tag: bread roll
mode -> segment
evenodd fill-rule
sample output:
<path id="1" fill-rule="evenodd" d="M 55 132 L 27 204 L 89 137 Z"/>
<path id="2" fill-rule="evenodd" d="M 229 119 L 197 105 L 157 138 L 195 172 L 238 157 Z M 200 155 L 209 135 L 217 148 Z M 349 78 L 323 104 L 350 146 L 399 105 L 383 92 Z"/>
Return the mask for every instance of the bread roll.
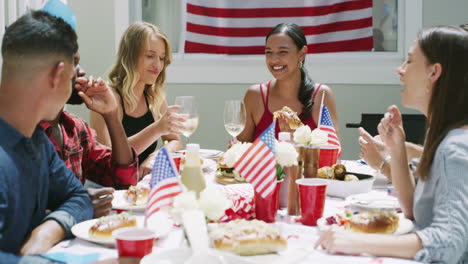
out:
<path id="1" fill-rule="evenodd" d="M 334 178 L 337 180 L 344 180 L 346 173 L 346 169 L 345 165 L 341 164 L 334 164 L 332 167 L 334 171 Z"/>
<path id="2" fill-rule="evenodd" d="M 292 129 L 296 129 L 302 126 L 303 126 L 303 124 L 300 119 L 297 115 L 297 113 L 293 111 L 293 110 L 286 106 L 285 105 L 282 109 L 274 112 L 273 115 L 275 119 L 281 116 L 287 120 L 290 128 Z"/>
<path id="3" fill-rule="evenodd" d="M 149 192 L 149 188 L 145 186 L 130 186 L 128 190 L 124 193 L 124 197 L 125 201 L 131 205 L 142 205 L 146 204 L 148 197 Z"/>
<path id="4" fill-rule="evenodd" d="M 120 228 L 127 227 L 137 226 L 136 218 L 124 212 L 124 213 L 114 215 L 106 216 L 99 218 L 94 225 L 90 228 L 88 233 L 90 237 L 94 238 L 103 239 L 112 239 L 112 232 Z"/>
<path id="5" fill-rule="evenodd" d="M 259 220 L 248 221 L 243 219 L 239 219 L 227 223 L 223 223 L 215 226 L 210 226 L 209 235 L 214 248 L 219 250 L 228 251 L 240 255 L 252 255 L 272 253 L 285 249 L 287 245 L 286 241 L 273 226 Z"/>
<path id="6" fill-rule="evenodd" d="M 344 181 L 359 181 L 359 179 L 356 175 L 350 174 L 346 174 L 344 178 Z"/>
<path id="7" fill-rule="evenodd" d="M 334 179 L 335 175 L 334 176 L 334 171 L 332 167 L 330 167 L 324 166 L 326 167 L 319 168 L 317 171 L 317 176 L 318 178 L 329 179 Z"/>
<path id="8" fill-rule="evenodd" d="M 348 228 L 352 231 L 362 233 L 377 233 L 390 234 L 395 232 L 398 228 L 399 218 L 394 211 L 370 211 L 357 214 L 352 216 Z"/>

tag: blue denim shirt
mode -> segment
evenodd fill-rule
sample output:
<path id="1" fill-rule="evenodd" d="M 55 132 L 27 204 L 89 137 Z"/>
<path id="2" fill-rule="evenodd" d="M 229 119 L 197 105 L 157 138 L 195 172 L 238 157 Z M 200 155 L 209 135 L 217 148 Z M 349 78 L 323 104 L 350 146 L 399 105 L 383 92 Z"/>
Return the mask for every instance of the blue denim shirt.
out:
<path id="1" fill-rule="evenodd" d="M 93 210 L 90 198 L 86 190 L 72 172 L 68 170 L 57 154 L 53 146 L 41 128 L 37 127 L 31 138 L 26 137 L 0 118 L 0 263 L 18 263 L 21 259 L 17 254 L 32 230 L 46 220 L 53 219 L 61 225 L 69 237 L 71 227 L 76 223 L 92 218 Z M 46 217 L 46 209 L 50 209 L 53 212 Z M 29 258 L 24 258 L 22 262 Z"/>

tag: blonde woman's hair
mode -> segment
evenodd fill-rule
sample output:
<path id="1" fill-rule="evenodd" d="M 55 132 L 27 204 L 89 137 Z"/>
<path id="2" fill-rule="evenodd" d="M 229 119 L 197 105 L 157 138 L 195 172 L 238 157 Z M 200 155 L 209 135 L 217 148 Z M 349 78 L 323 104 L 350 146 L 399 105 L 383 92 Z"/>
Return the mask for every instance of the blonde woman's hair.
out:
<path id="1" fill-rule="evenodd" d="M 140 76 L 136 69 L 140 56 L 143 56 L 144 49 L 152 35 L 162 39 L 165 43 L 165 60 L 163 69 L 158 76 L 154 84 L 149 85 L 145 84 L 144 94 L 148 101 L 150 109 L 153 113 L 159 114 L 160 108 L 164 101 L 165 97 L 163 86 L 166 76 L 166 69 L 173 59 L 171 57 L 172 53 L 170 44 L 166 35 L 155 25 L 145 22 L 136 22 L 129 27 L 124 33 L 120 42 L 116 62 L 110 70 L 109 77 L 112 87 L 117 89 L 124 102 L 129 106 L 128 112 L 133 112 L 137 106 L 137 99 L 134 93 L 133 89 L 139 80 Z"/>

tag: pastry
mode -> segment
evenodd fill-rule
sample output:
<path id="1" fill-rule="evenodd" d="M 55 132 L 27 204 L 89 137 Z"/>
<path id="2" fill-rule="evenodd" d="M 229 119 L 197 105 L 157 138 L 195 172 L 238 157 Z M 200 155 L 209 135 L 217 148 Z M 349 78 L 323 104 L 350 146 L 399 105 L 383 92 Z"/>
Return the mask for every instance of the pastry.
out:
<path id="1" fill-rule="evenodd" d="M 219 250 L 228 251 L 240 255 L 252 255 L 272 253 L 277 252 L 286 248 L 287 244 L 286 240 L 280 235 L 278 230 L 273 226 L 259 220 L 248 221 L 243 219 L 239 219 L 226 223 L 219 224 L 215 226 L 210 226 L 209 233 L 210 239 L 214 247 Z"/>
<path id="2" fill-rule="evenodd" d="M 356 175 L 350 174 L 346 174 L 344 178 L 344 181 L 359 181 L 359 179 Z"/>
<path id="3" fill-rule="evenodd" d="M 293 111 L 293 110 L 286 106 L 285 105 L 282 109 L 274 112 L 273 115 L 275 119 L 281 116 L 281 117 L 285 118 L 288 122 L 290 129 L 296 129 L 302 126 L 303 126 L 303 124 L 298 116 L 296 112 Z"/>
<path id="4" fill-rule="evenodd" d="M 324 166 L 326 167 L 319 168 L 317 172 L 317 176 L 318 178 L 329 179 L 334 179 L 334 171 L 332 167 L 328 167 Z"/>
<path id="5" fill-rule="evenodd" d="M 130 186 L 128 190 L 124 193 L 124 197 L 125 201 L 131 205 L 142 205 L 146 204 L 148 197 L 149 192 L 149 188 L 145 186 L 141 186 L 137 185 L 139 186 Z"/>
<path id="6" fill-rule="evenodd" d="M 332 167 L 334 171 L 334 178 L 337 180 L 344 180 L 346 173 L 346 167 L 342 164 L 334 164 Z"/>
<path id="7" fill-rule="evenodd" d="M 89 236 L 93 238 L 104 239 L 112 239 L 112 232 L 120 228 L 127 227 L 137 226 L 136 217 L 132 216 L 125 212 L 114 215 L 106 216 L 99 218 L 96 222 L 89 230 Z"/>
<path id="8" fill-rule="evenodd" d="M 399 218 L 397 214 L 393 211 L 387 211 L 375 210 L 373 211 L 363 212 L 352 216 L 350 221 L 348 227 L 351 231 L 362 233 L 377 233 L 390 234 L 395 232 L 398 228 Z"/>

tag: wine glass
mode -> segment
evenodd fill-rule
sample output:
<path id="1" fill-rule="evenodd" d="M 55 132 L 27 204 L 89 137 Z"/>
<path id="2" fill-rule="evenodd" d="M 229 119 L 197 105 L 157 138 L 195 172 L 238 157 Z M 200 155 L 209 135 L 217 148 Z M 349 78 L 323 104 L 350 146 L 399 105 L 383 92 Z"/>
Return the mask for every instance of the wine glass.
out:
<path id="1" fill-rule="evenodd" d="M 236 141 L 236 137 L 242 132 L 245 126 L 246 120 L 246 112 L 243 101 L 237 100 L 230 100 L 225 102 L 224 113 L 224 125 L 227 132 L 232 136 L 234 141 Z"/>
<path id="2" fill-rule="evenodd" d="M 187 115 L 187 120 L 181 124 L 185 127 L 184 128 L 181 132 L 187 139 L 187 143 L 189 143 L 189 137 L 194 133 L 198 126 L 199 118 L 196 101 L 194 96 L 179 96 L 175 98 L 175 105 L 177 105 L 181 106 L 180 110 L 178 111 L 180 114 L 184 114 Z"/>

